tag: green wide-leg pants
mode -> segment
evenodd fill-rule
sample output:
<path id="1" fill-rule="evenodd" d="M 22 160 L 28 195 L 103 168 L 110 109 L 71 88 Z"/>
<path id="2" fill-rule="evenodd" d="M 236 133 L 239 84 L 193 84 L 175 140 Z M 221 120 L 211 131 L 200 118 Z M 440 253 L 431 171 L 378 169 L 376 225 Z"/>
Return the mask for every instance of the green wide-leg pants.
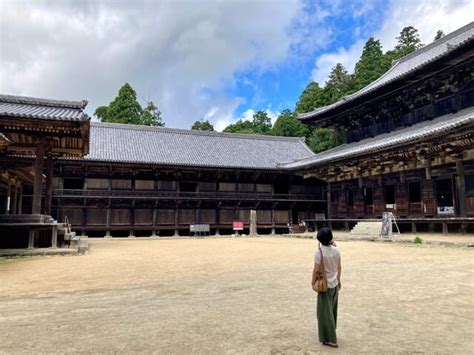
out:
<path id="1" fill-rule="evenodd" d="M 337 322 L 338 294 L 338 287 L 334 288 L 330 288 L 327 292 L 322 292 L 318 293 L 317 300 L 317 312 L 318 328 L 319 340 L 321 343 L 326 342 L 337 342 L 336 330 Z"/>

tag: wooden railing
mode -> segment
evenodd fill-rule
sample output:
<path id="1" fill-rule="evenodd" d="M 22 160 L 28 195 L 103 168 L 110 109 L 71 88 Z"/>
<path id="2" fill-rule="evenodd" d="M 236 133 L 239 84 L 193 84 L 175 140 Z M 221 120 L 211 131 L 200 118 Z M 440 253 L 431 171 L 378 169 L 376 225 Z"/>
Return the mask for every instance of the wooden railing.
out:
<path id="1" fill-rule="evenodd" d="M 201 199 L 225 199 L 248 200 L 292 200 L 311 201 L 326 202 L 321 197 L 316 195 L 294 194 L 280 194 L 262 193 L 254 192 L 250 193 L 244 192 L 192 192 L 170 191 L 142 190 L 93 190 L 71 189 L 58 189 L 53 191 L 53 196 L 63 198 L 75 198 L 79 197 L 86 198 L 124 198 L 147 199 Z"/>

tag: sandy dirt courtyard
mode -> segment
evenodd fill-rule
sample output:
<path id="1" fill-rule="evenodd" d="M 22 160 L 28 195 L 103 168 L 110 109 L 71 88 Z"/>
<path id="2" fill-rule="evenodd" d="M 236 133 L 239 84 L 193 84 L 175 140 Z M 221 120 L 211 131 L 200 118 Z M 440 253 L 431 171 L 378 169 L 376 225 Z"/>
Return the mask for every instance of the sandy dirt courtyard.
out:
<path id="1" fill-rule="evenodd" d="M 172 353 L 183 354 L 234 353 L 258 354 L 309 353 L 379 354 L 394 353 L 446 353 L 469 354 L 474 347 L 474 250 L 470 248 L 454 248 L 367 242 L 337 242 L 343 258 L 343 285 L 340 295 L 338 331 L 340 349 L 326 348 L 318 343 L 315 315 L 315 295 L 310 288 L 312 257 L 316 245 L 315 240 L 261 237 L 249 238 L 90 240 L 90 252 L 82 256 L 61 256 L 0 261 L 0 353 Z"/>

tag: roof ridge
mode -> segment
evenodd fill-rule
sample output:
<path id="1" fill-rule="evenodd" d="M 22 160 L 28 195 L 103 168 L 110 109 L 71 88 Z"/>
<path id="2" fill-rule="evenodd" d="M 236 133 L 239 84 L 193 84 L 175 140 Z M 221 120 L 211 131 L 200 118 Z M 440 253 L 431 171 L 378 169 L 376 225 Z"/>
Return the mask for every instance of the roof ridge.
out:
<path id="1" fill-rule="evenodd" d="M 395 63 L 399 63 L 404 62 L 425 52 L 435 47 L 440 45 L 444 42 L 446 42 L 452 39 L 460 34 L 469 30 L 474 27 L 474 20 L 460 28 L 436 40 L 398 59 Z"/>
<path id="2" fill-rule="evenodd" d="M 239 138 L 259 140 L 274 140 L 279 141 L 302 142 L 304 141 L 304 137 L 296 137 L 274 136 L 268 135 L 246 134 L 238 133 L 220 132 L 196 130 L 164 127 L 129 124 L 91 121 L 91 126 L 113 128 L 129 130 L 158 131 L 181 134 L 216 137 L 233 138 Z"/>
<path id="3" fill-rule="evenodd" d="M 71 108 L 78 109 L 84 109 L 89 101 L 86 100 L 76 101 L 58 100 L 41 98 L 24 96 L 12 95 L 0 94 L 0 102 L 11 103 L 28 104 L 33 105 L 53 107 Z"/>

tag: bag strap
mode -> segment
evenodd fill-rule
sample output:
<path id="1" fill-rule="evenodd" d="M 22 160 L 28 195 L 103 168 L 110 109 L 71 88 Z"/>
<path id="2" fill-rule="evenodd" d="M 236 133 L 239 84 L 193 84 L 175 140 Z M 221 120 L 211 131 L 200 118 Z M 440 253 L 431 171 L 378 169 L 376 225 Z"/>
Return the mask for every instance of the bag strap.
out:
<path id="1" fill-rule="evenodd" d="M 321 255 L 321 268 L 323 273 L 325 273 L 325 270 L 324 259 L 321 246 L 319 246 L 319 250 Z"/>

